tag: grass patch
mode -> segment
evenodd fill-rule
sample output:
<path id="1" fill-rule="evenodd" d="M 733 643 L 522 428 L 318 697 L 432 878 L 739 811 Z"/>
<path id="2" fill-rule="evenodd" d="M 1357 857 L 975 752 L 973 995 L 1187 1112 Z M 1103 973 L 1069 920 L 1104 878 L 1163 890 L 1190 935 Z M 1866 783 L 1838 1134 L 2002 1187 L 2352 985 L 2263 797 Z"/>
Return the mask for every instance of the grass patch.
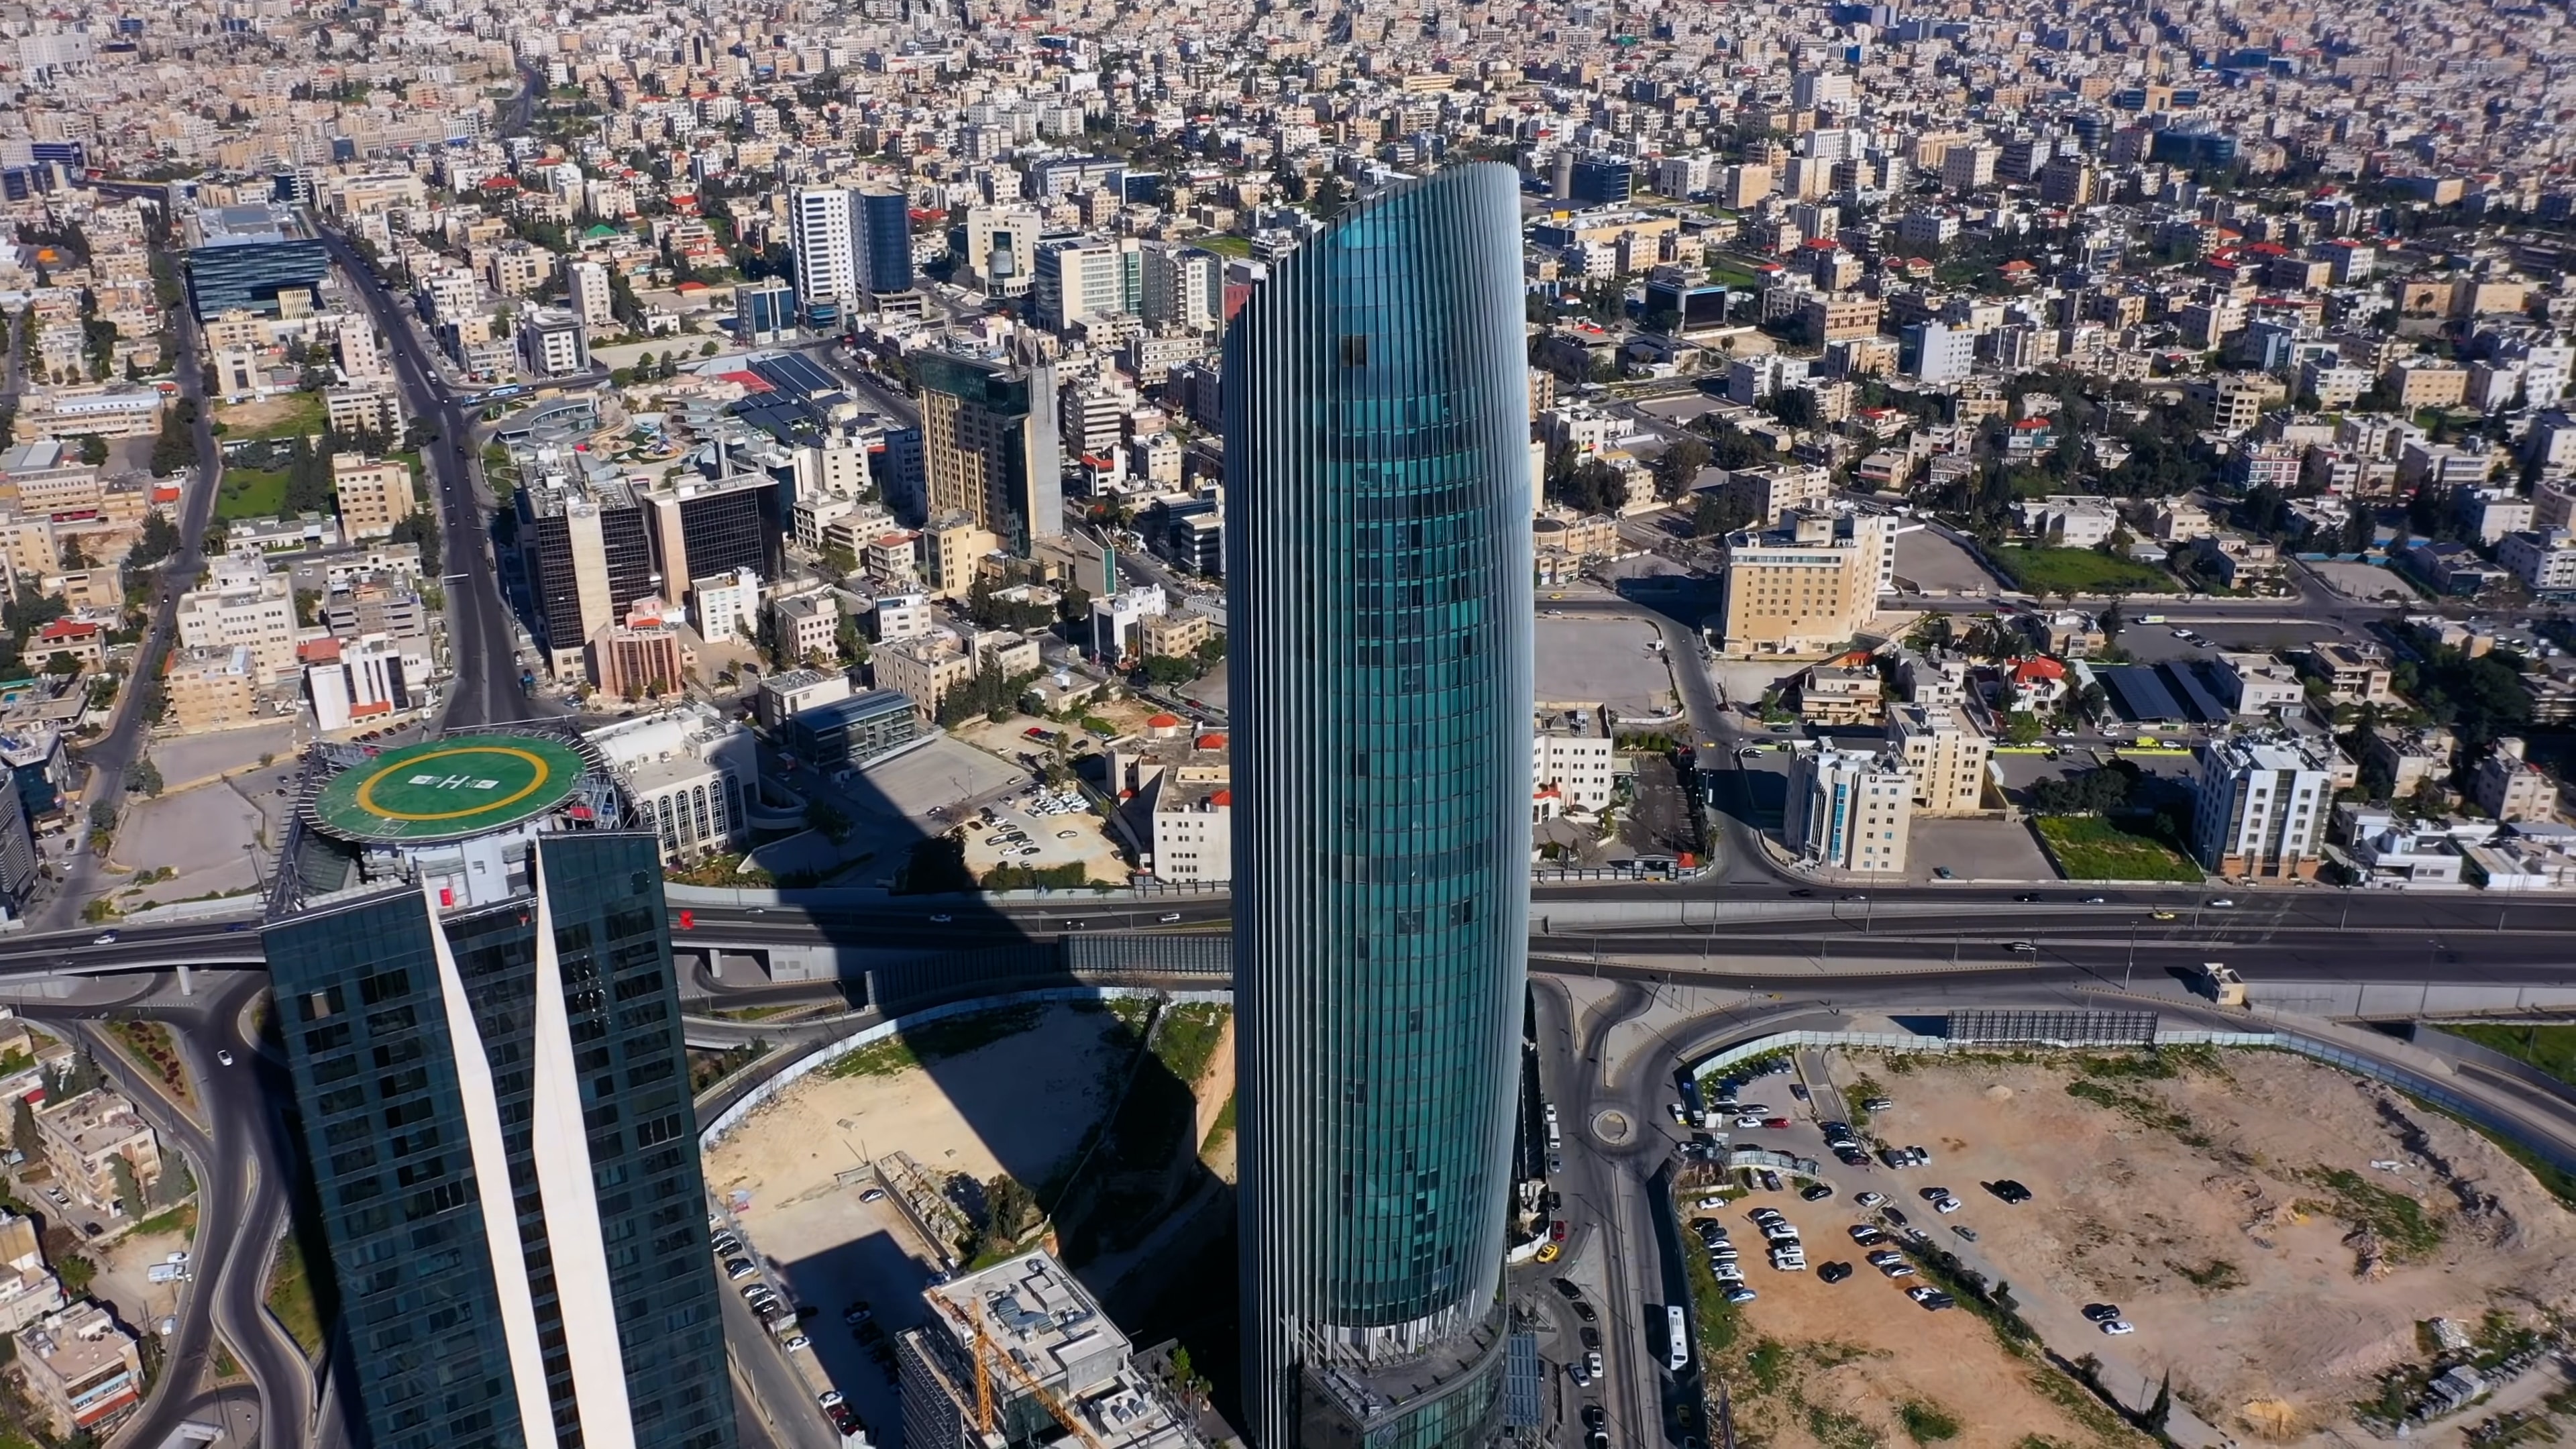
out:
<path id="1" fill-rule="evenodd" d="M 2052 1366 L 2044 1366 L 2033 1371 L 2028 1381 L 2034 1389 L 2066 1412 L 2098 1440 L 2106 1443 L 2135 1442 L 2135 1432 L 2128 1423 L 2075 1377 Z"/>
<path id="2" fill-rule="evenodd" d="M 2441 1024 L 2440 1030 L 2523 1062 L 2562 1081 L 2576 1085 L 2576 1025 L 2556 1025 L 2485 1023 Z"/>
<path id="3" fill-rule="evenodd" d="M 193 1239 L 198 1215 L 196 1205 L 189 1202 L 138 1221 L 134 1230 L 136 1234 L 145 1236 L 167 1233 L 176 1233 Z"/>
<path id="4" fill-rule="evenodd" d="M 288 478 L 282 471 L 227 467 L 223 474 L 214 516 L 220 520 L 272 517 L 283 511 Z"/>
<path id="5" fill-rule="evenodd" d="M 1691 1296 L 1697 1352 L 1705 1359 L 1732 1348 L 1741 1332 L 1742 1318 L 1737 1306 L 1727 1302 L 1703 1253 L 1684 1251 L 1682 1255 Z M 1766 1340 L 1754 1350 L 1757 1358 L 1770 1341 Z"/>
<path id="6" fill-rule="evenodd" d="M 1962 1429 L 1960 1423 L 1937 1405 L 1920 1400 L 1907 1402 L 1899 1409 L 1899 1420 L 1906 1433 L 1918 1444 L 1930 1444 L 1956 1438 Z"/>
<path id="7" fill-rule="evenodd" d="M 1154 1041 L 1154 1053 L 1181 1083 L 1195 1085 L 1206 1073 L 1230 1013 L 1229 1007 L 1212 1003 L 1177 1005 L 1165 1013 Z"/>
<path id="8" fill-rule="evenodd" d="M 2205 879 L 2204 870 L 2163 840 L 2129 830 L 2108 818 L 2093 816 L 2036 816 L 2034 826 L 2058 867 L 2071 880 L 2138 880 L 2198 883 Z"/>
<path id="9" fill-rule="evenodd" d="M 232 443 L 247 439 L 291 438 L 323 433 L 327 419 L 326 405 L 322 394 L 301 392 L 281 395 L 253 403 L 217 405 L 213 421 L 224 426 L 224 438 Z M 254 413 L 270 416 L 268 421 L 252 426 L 241 420 Z"/>
<path id="10" fill-rule="evenodd" d="M 939 1059 L 964 1054 L 1034 1027 L 1045 1013 L 1042 1004 L 997 1009 L 944 1020 L 905 1031 L 840 1058 L 824 1070 L 833 1079 L 895 1075 Z"/>
<path id="11" fill-rule="evenodd" d="M 241 1370 L 238 1363 L 230 1353 L 228 1347 L 219 1340 L 214 1346 L 213 1366 L 216 1377 L 220 1380 L 227 1380 L 241 1377 Z"/>
<path id="12" fill-rule="evenodd" d="M 2204 1292 L 2215 1293 L 2243 1285 L 2246 1281 L 2237 1265 L 2227 1260 L 2213 1258 L 2203 1265 L 2195 1266 L 2174 1260 L 2166 1260 L 2166 1266 Z"/>
<path id="13" fill-rule="evenodd" d="M 182 1105 L 192 1105 L 193 1098 L 182 1061 L 169 1028 L 160 1022 L 147 1020 L 115 1020 L 107 1023 L 107 1030 L 126 1054 L 155 1072 L 166 1094 Z"/>
<path id="14" fill-rule="evenodd" d="M 266 1293 L 266 1306 L 309 1357 L 320 1352 L 324 1339 L 310 1275 L 299 1243 L 291 1234 L 280 1242 Z"/>
<path id="15" fill-rule="evenodd" d="M 755 1022 L 770 1019 L 801 1008 L 794 1005 L 767 1005 L 716 1011 L 710 1014 L 719 1019 L 741 1022 Z"/>
<path id="16" fill-rule="evenodd" d="M 1251 241 L 1247 238 L 1231 235 L 1212 235 L 1191 238 L 1191 244 L 1221 255 L 1237 258 L 1248 258 L 1251 254 Z"/>
<path id="17" fill-rule="evenodd" d="M 2211 1139 L 2195 1129 L 2191 1118 L 2154 1100 L 2117 1091 L 2091 1079 L 2080 1078 L 2067 1084 L 2065 1090 L 2068 1095 L 2119 1113 L 2141 1126 L 2171 1133 L 2187 1145 L 2197 1148 L 2208 1148 Z"/>
<path id="18" fill-rule="evenodd" d="M 2169 593 L 2180 591 L 2179 581 L 2162 569 L 2086 549 L 2044 547 L 2003 547 L 1989 551 L 1988 557 L 2021 591 L 2042 594 Z"/>
<path id="19" fill-rule="evenodd" d="M 2305 1181 L 2330 1193 L 2332 1198 L 2318 1205 L 2326 1213 L 2375 1235 L 2393 1260 L 2425 1255 L 2440 1246 L 2445 1228 L 2412 1197 L 2371 1183 L 2349 1169 L 2315 1168 L 2302 1175 Z"/>
<path id="20" fill-rule="evenodd" d="M 1865 1423 L 1854 1415 L 1819 1404 L 1807 1403 L 1804 1409 L 1805 1426 L 1813 1437 L 1828 1449 L 1876 1449 L 1878 1440 Z"/>
<path id="21" fill-rule="evenodd" d="M 1235 1094 L 1230 1093 L 1201 1147 L 1202 1155 L 1217 1150 L 1235 1132 L 1237 1124 L 1237 1100 Z"/>

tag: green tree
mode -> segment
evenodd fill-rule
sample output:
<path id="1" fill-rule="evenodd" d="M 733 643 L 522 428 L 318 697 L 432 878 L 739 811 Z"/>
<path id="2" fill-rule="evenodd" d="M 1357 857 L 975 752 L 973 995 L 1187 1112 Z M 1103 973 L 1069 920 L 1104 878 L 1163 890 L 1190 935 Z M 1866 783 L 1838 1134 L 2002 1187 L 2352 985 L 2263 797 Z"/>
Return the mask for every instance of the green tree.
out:
<path id="1" fill-rule="evenodd" d="M 101 1081 L 94 1059 L 84 1047 L 76 1051 L 61 1075 L 61 1096 L 66 1100 L 77 1097 L 95 1089 Z"/>
<path id="2" fill-rule="evenodd" d="M 125 1213 L 130 1216 L 141 1217 L 145 1204 L 131 1161 L 121 1153 L 111 1157 L 111 1172 L 114 1188 Z"/>
<path id="3" fill-rule="evenodd" d="M 13 1101 L 10 1141 L 12 1148 L 24 1154 L 32 1161 L 42 1160 L 43 1151 L 31 1102 L 24 1096 Z"/>
<path id="4" fill-rule="evenodd" d="M 997 1252 L 1014 1246 L 1036 1216 L 1037 1204 L 1029 1189 L 1007 1174 L 998 1174 L 986 1184 L 984 1194 L 985 1217 L 984 1228 L 987 1248 Z"/>
<path id="5" fill-rule="evenodd" d="M 78 434 L 75 439 L 78 445 L 80 463 L 90 466 L 97 466 L 108 462 L 109 448 L 106 440 L 98 434 Z"/>
<path id="6" fill-rule="evenodd" d="M 129 773 L 127 783 L 128 789 L 155 798 L 162 792 L 165 783 L 161 773 L 154 762 L 147 758 L 138 762 Z"/>
<path id="7" fill-rule="evenodd" d="M 1656 460 L 1653 467 L 1657 496 L 1665 502 L 1677 501 L 1689 491 L 1701 471 L 1708 466 L 1713 453 L 1706 442 L 1694 436 L 1676 440 Z"/>

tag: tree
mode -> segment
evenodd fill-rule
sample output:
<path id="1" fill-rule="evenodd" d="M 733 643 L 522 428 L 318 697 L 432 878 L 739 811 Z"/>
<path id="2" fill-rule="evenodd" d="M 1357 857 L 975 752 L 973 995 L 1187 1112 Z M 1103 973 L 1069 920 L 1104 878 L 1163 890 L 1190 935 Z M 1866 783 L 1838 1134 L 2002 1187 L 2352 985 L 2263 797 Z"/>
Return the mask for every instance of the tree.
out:
<path id="1" fill-rule="evenodd" d="M 127 789 L 156 798 L 162 791 L 165 783 L 161 773 L 154 762 L 147 758 L 137 762 L 128 774 Z"/>
<path id="2" fill-rule="evenodd" d="M 1665 502 L 1673 502 L 1688 493 L 1701 471 L 1708 466 L 1712 453 L 1707 443 L 1696 437 L 1686 437 L 1672 443 L 1653 464 L 1657 496 Z"/>
<path id="3" fill-rule="evenodd" d="M 166 515 L 156 511 L 146 514 L 141 525 L 138 539 L 129 551 L 126 562 L 130 568 L 141 568 L 160 563 L 176 552 L 180 542 L 180 535 L 176 524 Z"/>
<path id="4" fill-rule="evenodd" d="M 2116 641 L 2127 622 L 2121 604 L 2116 601 L 2099 616 L 2097 622 L 2107 641 Z"/>
<path id="5" fill-rule="evenodd" d="M 132 1164 L 124 1154 L 116 1154 L 111 1157 L 110 1165 L 114 1187 L 124 1212 L 130 1216 L 141 1216 L 145 1203 Z"/>
<path id="6" fill-rule="evenodd" d="M 61 1090 L 63 1099 L 69 1100 L 95 1089 L 100 1083 L 100 1077 L 94 1060 L 84 1047 L 76 1051 L 61 1075 Z"/>
<path id="7" fill-rule="evenodd" d="M 109 455 L 108 444 L 102 436 L 95 434 L 80 434 L 75 436 L 78 444 L 80 462 L 89 466 L 98 466 L 107 462 Z"/>
<path id="8" fill-rule="evenodd" d="M 1035 1216 L 1037 1205 L 1030 1190 L 1007 1174 L 998 1174 L 985 1185 L 985 1234 L 988 1248 L 1005 1249 L 1015 1245 Z"/>
<path id="9" fill-rule="evenodd" d="M 37 1130 L 33 1108 L 28 1098 L 20 1097 L 13 1102 L 10 1141 L 12 1148 L 26 1155 L 32 1161 L 42 1159 L 43 1149 Z"/>

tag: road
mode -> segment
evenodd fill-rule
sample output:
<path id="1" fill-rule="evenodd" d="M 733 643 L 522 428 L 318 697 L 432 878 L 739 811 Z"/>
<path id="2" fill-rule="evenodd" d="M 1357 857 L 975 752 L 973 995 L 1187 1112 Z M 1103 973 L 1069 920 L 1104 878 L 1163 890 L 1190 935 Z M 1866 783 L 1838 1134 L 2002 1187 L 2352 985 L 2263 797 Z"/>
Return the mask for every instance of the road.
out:
<path id="1" fill-rule="evenodd" d="M 258 1045 L 241 1031 L 243 1010 L 267 985 L 264 975 L 246 971 L 202 978 L 196 997 L 153 989 L 128 1005 L 63 1009 L 29 1002 L 16 1006 L 20 1014 L 86 1039 L 103 1072 L 149 1116 L 158 1132 L 184 1155 L 198 1180 L 198 1227 L 191 1253 L 195 1284 L 181 1307 L 162 1370 L 142 1411 L 120 1431 L 116 1444 L 155 1449 L 205 1405 L 195 1386 L 206 1376 L 219 1334 L 253 1382 L 262 1449 L 303 1449 L 311 1417 L 315 1382 L 302 1352 L 268 1314 L 264 1303 L 271 1250 L 288 1219 L 287 1165 L 270 1105 L 291 1095 L 282 1072 L 259 1059 Z M 209 1132 L 161 1093 L 160 1085 L 107 1045 L 96 1023 L 109 1015 L 168 1023 L 201 1091 Z M 230 1052 L 235 1065 L 221 1066 L 217 1052 Z"/>
<path id="2" fill-rule="evenodd" d="M 182 495 L 178 549 L 155 573 L 149 625 L 135 653 L 127 680 L 158 681 L 173 637 L 179 594 L 194 586 L 203 566 L 203 541 L 222 479 L 221 457 L 214 441 L 212 409 L 202 393 L 203 370 L 196 365 L 200 334 L 192 308 L 184 301 L 175 309 L 177 382 L 182 397 L 198 400 L 195 443 L 199 477 Z M 80 753 L 87 775 L 82 797 L 85 805 L 104 800 L 122 806 L 128 772 L 140 755 L 153 721 L 147 717 L 146 700 L 158 696 L 158 688 L 121 688 L 106 733 Z M 86 848 L 73 857 L 59 890 L 34 916 L 39 925 L 50 930 L 72 924 L 96 887 L 99 857 Z"/>
<path id="3" fill-rule="evenodd" d="M 516 632 L 502 589 L 488 529 L 494 503 L 482 490 L 467 418 L 441 382 L 419 336 L 401 313 L 397 301 L 344 236 L 323 230 L 322 237 L 387 340 L 410 414 L 435 420 L 440 435 L 420 454 L 432 480 L 441 534 L 450 654 L 454 669 L 445 706 L 445 728 L 525 720 L 539 713 L 522 690 Z"/>

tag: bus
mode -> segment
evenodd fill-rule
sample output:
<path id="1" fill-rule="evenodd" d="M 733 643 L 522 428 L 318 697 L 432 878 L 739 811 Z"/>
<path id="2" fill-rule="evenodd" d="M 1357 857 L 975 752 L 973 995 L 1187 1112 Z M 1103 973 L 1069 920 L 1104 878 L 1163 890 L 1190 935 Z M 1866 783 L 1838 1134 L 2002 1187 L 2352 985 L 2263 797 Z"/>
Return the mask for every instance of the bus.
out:
<path id="1" fill-rule="evenodd" d="M 1668 1365 L 1671 1371 L 1678 1374 L 1688 1365 L 1690 1356 L 1686 1314 L 1681 1306 L 1668 1305 L 1669 1356 Z"/>

